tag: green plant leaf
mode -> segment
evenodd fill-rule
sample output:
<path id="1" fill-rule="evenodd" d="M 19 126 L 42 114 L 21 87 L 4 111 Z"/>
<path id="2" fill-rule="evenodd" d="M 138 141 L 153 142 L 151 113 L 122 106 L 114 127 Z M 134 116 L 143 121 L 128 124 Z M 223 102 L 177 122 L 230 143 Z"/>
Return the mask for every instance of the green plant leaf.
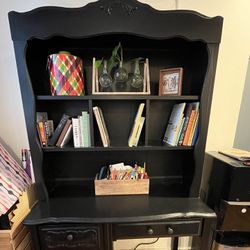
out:
<path id="1" fill-rule="evenodd" d="M 95 68 L 98 69 L 101 65 L 103 61 L 103 57 L 101 60 L 96 60 L 95 63 Z"/>
<path id="2" fill-rule="evenodd" d="M 113 49 L 112 53 L 112 57 L 116 57 L 118 53 L 120 48 L 121 48 L 121 44 L 119 41 L 119 44 Z"/>

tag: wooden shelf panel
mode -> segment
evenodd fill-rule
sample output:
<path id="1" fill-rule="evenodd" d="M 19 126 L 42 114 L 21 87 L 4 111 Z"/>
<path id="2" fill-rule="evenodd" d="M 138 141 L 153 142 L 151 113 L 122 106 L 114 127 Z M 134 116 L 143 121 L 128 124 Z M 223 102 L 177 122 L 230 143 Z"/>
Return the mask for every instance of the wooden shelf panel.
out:
<path id="1" fill-rule="evenodd" d="M 161 96 L 151 95 L 149 96 L 145 95 L 129 96 L 131 95 L 125 96 L 114 95 L 106 96 L 97 96 L 93 95 L 79 96 L 57 96 L 43 95 L 39 95 L 35 98 L 39 101 L 65 101 L 94 100 L 160 100 L 165 101 L 163 100 L 170 101 L 179 101 L 185 100 L 196 101 L 200 100 L 198 95 L 193 95 L 173 96 Z"/>
<path id="2" fill-rule="evenodd" d="M 82 151 L 91 151 L 95 152 L 102 151 L 160 151 L 179 150 L 191 150 L 194 148 L 191 146 L 143 146 L 133 147 L 123 146 L 120 146 L 116 147 L 88 147 L 82 148 L 66 147 L 62 148 L 56 147 L 43 147 L 43 151 L 46 152 L 72 152 L 77 151 L 75 152 Z"/>

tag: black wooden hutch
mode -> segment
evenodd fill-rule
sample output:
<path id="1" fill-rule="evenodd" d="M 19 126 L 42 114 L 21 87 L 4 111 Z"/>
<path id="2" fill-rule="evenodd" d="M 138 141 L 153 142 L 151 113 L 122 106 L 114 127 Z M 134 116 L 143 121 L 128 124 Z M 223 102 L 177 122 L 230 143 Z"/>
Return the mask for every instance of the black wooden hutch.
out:
<path id="1" fill-rule="evenodd" d="M 25 13 L 9 12 L 9 18 L 11 31 L 15 52 L 29 141 L 33 162 L 39 201 L 25 221 L 31 232 L 35 249 L 112 249 L 112 241 L 118 239 L 166 236 L 174 237 L 173 249 L 177 249 L 178 236 L 187 235 L 194 236 L 194 244 L 198 244 L 200 250 L 210 249 L 215 218 L 215 214 L 200 199 L 200 186 L 203 168 L 206 141 L 218 51 L 221 35 L 223 19 L 219 17 L 209 18 L 196 12 L 184 10 L 168 11 L 158 11 L 147 5 L 133 0 L 101 0 L 79 8 L 43 7 Z M 92 57 L 101 58 L 109 55 L 119 41 L 124 49 L 125 60 L 137 57 L 150 58 L 151 95 L 125 96 L 97 96 L 91 94 Z M 95 197 L 93 180 L 102 165 L 122 161 L 128 164 L 146 161 L 150 178 L 150 194 L 139 196 L 121 196 Z M 36 112 L 46 111 L 57 125 L 63 113 L 75 116 L 84 110 L 90 113 L 91 147 L 77 149 L 71 146 L 63 148 L 51 147 L 41 147 L 36 128 Z M 86 95 L 81 97 L 51 95 L 46 67 L 48 55 L 63 50 L 68 51 L 84 59 L 84 70 L 86 89 Z M 182 146 L 171 147 L 162 145 L 162 140 L 173 105 L 177 103 L 200 101 L 200 129 L 197 142 L 194 147 Z M 182 96 L 158 96 L 159 69 L 179 66 L 184 68 Z M 128 136 L 138 107 L 141 102 L 145 103 L 145 112 L 146 121 L 138 147 L 127 147 Z M 93 116 L 92 107 L 97 105 L 102 108 L 111 139 L 111 147 L 106 148 L 102 147 L 99 131 Z"/>

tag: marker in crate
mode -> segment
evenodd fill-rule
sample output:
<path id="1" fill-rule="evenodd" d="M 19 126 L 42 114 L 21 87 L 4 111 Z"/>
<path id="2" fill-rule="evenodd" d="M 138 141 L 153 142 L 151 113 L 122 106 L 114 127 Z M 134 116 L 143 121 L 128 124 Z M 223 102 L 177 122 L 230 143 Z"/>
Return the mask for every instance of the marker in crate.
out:
<path id="1" fill-rule="evenodd" d="M 109 168 L 106 166 L 102 167 L 99 173 L 97 174 L 96 179 L 101 180 L 101 179 L 120 180 L 133 180 L 144 179 L 148 179 L 148 176 L 146 170 L 146 164 L 145 162 L 143 167 L 136 165 L 135 163 L 134 167 L 128 165 L 124 165 L 124 163 L 117 163 L 119 164 L 114 164 L 109 166 Z"/>

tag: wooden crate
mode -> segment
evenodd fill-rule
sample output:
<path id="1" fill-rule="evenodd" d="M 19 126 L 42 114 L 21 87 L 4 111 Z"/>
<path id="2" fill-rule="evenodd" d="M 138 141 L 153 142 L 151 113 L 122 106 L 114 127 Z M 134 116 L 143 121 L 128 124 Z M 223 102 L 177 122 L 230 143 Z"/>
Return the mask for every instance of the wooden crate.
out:
<path id="1" fill-rule="evenodd" d="M 140 179 L 138 180 L 95 180 L 95 195 L 132 195 L 145 194 L 149 194 L 149 179 Z"/>
<path id="2" fill-rule="evenodd" d="M 31 186 L 30 188 L 21 195 L 19 199 L 19 203 L 17 204 L 17 208 L 11 213 L 13 216 L 10 220 L 12 224 L 11 229 L 7 230 L 0 230 L 0 249 L 3 250 L 27 250 L 31 249 L 31 238 L 30 234 L 25 226 L 23 226 L 23 221 L 30 211 L 32 207 L 36 203 L 34 186 Z"/>

